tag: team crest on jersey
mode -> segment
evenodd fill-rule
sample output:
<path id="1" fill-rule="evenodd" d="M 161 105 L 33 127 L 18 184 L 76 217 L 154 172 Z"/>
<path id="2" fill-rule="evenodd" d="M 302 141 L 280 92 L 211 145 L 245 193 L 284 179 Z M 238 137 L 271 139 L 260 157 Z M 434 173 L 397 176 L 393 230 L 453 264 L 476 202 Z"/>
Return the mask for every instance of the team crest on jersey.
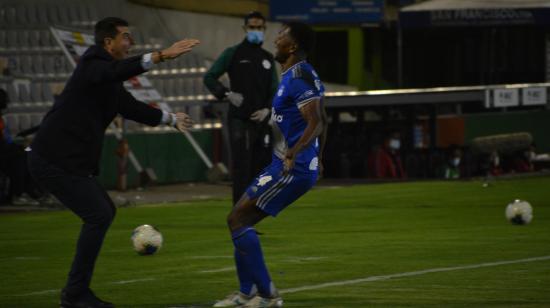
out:
<path id="1" fill-rule="evenodd" d="M 284 86 L 281 86 L 278 91 L 277 93 L 277 97 L 278 95 L 279 97 L 283 95 L 284 90 Z"/>
<path id="2" fill-rule="evenodd" d="M 271 68 L 271 62 L 266 59 L 265 58 L 262 62 L 263 67 L 267 70 Z"/>
<path id="3" fill-rule="evenodd" d="M 258 186 L 260 186 L 260 187 L 265 185 L 271 181 L 272 180 L 272 176 L 268 175 L 264 175 L 266 176 L 261 176 L 258 180 Z"/>

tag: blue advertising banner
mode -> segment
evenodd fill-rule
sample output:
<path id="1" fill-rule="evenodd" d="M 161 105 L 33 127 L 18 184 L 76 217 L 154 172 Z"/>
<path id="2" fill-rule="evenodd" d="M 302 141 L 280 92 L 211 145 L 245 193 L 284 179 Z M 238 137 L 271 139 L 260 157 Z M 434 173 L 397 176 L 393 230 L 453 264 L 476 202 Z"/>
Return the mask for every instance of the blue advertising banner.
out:
<path id="1" fill-rule="evenodd" d="M 270 15 L 272 20 L 277 21 L 298 21 L 313 24 L 352 24 L 379 23 L 383 18 L 383 14 L 384 0 L 302 0 L 298 1 L 294 0 L 270 0 Z"/>

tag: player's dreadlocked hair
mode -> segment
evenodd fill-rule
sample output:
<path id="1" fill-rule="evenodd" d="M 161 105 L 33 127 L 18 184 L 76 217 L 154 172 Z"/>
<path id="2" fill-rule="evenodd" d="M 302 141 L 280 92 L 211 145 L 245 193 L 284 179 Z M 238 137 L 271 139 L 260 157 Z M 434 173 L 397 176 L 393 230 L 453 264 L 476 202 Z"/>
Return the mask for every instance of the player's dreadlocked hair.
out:
<path id="1" fill-rule="evenodd" d="M 113 38 L 117 35 L 118 31 L 117 27 L 121 26 L 124 27 L 128 27 L 129 23 L 125 20 L 117 17 L 106 17 L 95 24 L 94 38 L 95 44 L 99 46 L 104 46 L 104 38 Z"/>
<path id="2" fill-rule="evenodd" d="M 284 24 L 289 29 L 289 33 L 291 37 L 295 40 L 298 46 L 298 49 L 302 51 L 307 55 L 311 53 L 314 47 L 315 41 L 315 32 L 307 25 L 303 23 L 297 22 L 289 22 Z"/>

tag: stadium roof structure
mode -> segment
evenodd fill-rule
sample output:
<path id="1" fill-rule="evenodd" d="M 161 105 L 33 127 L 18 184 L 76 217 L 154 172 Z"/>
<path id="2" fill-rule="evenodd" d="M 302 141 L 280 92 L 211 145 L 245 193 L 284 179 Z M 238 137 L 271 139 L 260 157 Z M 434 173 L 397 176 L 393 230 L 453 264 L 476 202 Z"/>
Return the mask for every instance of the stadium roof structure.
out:
<path id="1" fill-rule="evenodd" d="M 421 28 L 443 26 L 499 26 L 522 25 L 550 25 L 550 0 L 431 0 L 407 6 L 400 9 L 399 20 L 401 27 L 406 28 Z"/>

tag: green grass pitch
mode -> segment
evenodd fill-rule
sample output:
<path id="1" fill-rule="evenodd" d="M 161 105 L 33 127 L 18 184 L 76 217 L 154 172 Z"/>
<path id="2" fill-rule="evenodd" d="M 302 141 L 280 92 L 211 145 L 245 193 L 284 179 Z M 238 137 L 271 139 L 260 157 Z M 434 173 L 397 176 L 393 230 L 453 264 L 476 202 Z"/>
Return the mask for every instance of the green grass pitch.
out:
<path id="1" fill-rule="evenodd" d="M 268 218 L 259 225 L 264 254 L 274 282 L 282 292 L 287 307 L 550 307 L 550 177 L 498 181 L 485 189 L 479 181 L 455 182 L 424 182 L 342 187 L 326 187 L 314 189 L 274 219 Z M 115 221 L 108 234 L 98 261 L 92 287 L 100 297 L 114 302 L 119 307 L 208 307 L 237 288 L 232 258 L 232 245 L 224 222 L 231 205 L 228 199 L 119 209 Z M 34 213 L 4 214 L 0 217 L 0 307 L 56 307 L 73 252 L 80 221 L 68 211 Z M 132 249 L 129 237 L 134 227 L 146 223 L 156 225 L 164 235 L 165 246 L 155 256 L 138 256 Z M 505 205 L 517 197 L 533 204 L 535 218 L 529 226 L 515 226 L 504 219 Z"/>

